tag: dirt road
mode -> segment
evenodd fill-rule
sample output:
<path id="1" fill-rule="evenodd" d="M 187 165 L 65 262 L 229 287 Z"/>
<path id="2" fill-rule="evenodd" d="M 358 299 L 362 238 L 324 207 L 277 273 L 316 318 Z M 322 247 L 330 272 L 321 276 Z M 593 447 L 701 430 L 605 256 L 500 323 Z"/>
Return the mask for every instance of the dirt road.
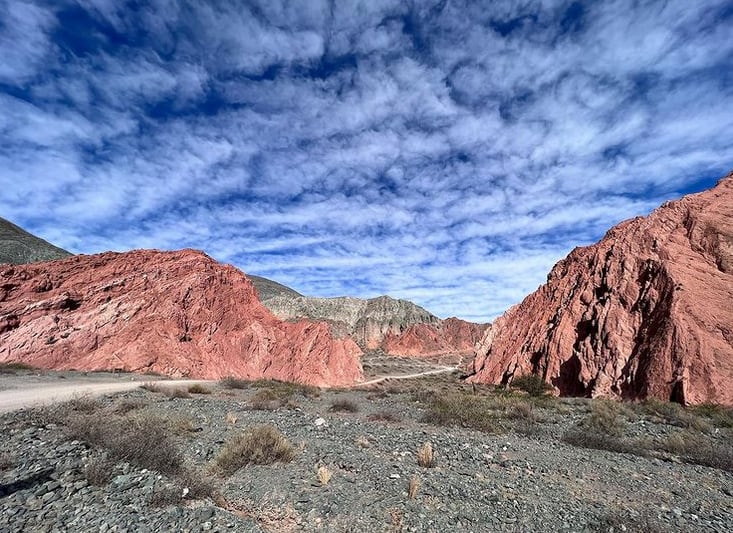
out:
<path id="1" fill-rule="evenodd" d="M 388 380 L 393 380 L 412 379 L 430 375 L 453 372 L 459 369 L 456 367 L 452 367 L 447 366 L 420 372 L 408 374 L 386 375 L 367 381 L 355 385 L 355 388 L 371 385 Z"/>
<path id="2" fill-rule="evenodd" d="M 65 401 L 82 395 L 100 396 L 106 394 L 121 392 L 135 389 L 147 382 L 154 382 L 158 385 L 171 388 L 184 387 L 198 383 L 203 384 L 212 382 L 200 380 L 158 380 L 153 379 L 145 381 L 108 382 L 110 380 L 94 383 L 87 380 L 81 381 L 68 381 L 61 385 L 56 383 L 36 384 L 28 388 L 16 388 L 0 391 L 0 414 L 28 407 L 33 407 Z"/>

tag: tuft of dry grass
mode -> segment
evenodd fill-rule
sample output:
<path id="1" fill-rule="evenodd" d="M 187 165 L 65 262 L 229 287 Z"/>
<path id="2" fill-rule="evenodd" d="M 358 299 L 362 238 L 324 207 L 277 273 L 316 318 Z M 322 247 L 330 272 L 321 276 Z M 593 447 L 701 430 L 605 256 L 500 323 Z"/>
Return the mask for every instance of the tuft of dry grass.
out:
<path id="1" fill-rule="evenodd" d="M 317 469 L 317 476 L 320 484 L 323 486 L 327 485 L 331 479 L 333 475 L 333 471 L 326 466 L 322 465 Z"/>
<path id="2" fill-rule="evenodd" d="M 717 441 L 688 429 L 670 435 L 659 444 L 657 448 L 677 456 L 686 463 L 702 465 L 726 471 L 733 472 L 733 444 L 727 441 Z"/>
<path id="3" fill-rule="evenodd" d="M 252 428 L 235 436 L 226 443 L 216 458 L 215 463 L 224 474 L 231 474 L 249 464 L 268 465 L 277 462 L 291 462 L 297 453 L 293 446 L 278 429 L 271 425 L 260 425 Z"/>
<path id="4" fill-rule="evenodd" d="M 228 412 L 225 417 L 225 420 L 228 425 L 236 425 L 238 418 L 234 413 L 230 412 Z"/>
<path id="5" fill-rule="evenodd" d="M 258 410 L 273 410 L 281 405 L 281 398 L 273 391 L 269 389 L 261 389 L 249 398 L 248 402 L 251 409 Z"/>
<path id="6" fill-rule="evenodd" d="M 0 453 L 0 472 L 5 471 L 3 470 L 8 470 L 13 467 L 14 463 L 12 457 L 8 454 L 4 453 Z"/>
<path id="7" fill-rule="evenodd" d="M 371 447 L 371 443 L 367 437 L 365 436 L 359 436 L 355 441 L 356 444 L 361 448 L 366 449 Z"/>
<path id="8" fill-rule="evenodd" d="M 434 451 L 432 446 L 430 442 L 426 442 L 418 449 L 417 454 L 417 461 L 419 466 L 426 468 L 430 468 L 434 466 L 435 460 Z"/>
<path id="9" fill-rule="evenodd" d="M 192 394 L 208 395 L 212 393 L 212 391 L 208 388 L 203 385 L 199 384 L 194 384 L 188 387 L 188 392 Z"/>
<path id="10" fill-rule="evenodd" d="M 359 407 L 356 403 L 350 400 L 342 399 L 334 401 L 331 405 L 330 411 L 335 412 L 346 412 L 355 413 L 359 411 Z"/>
<path id="11" fill-rule="evenodd" d="M 409 480 L 408 485 L 408 498 L 412 500 L 416 498 L 418 492 L 421 485 L 420 479 L 416 476 L 412 476 Z"/>
<path id="12" fill-rule="evenodd" d="M 378 411 L 367 416 L 367 420 L 375 422 L 376 421 L 389 422 L 393 423 L 401 421 L 401 417 L 397 414 L 389 411 Z"/>

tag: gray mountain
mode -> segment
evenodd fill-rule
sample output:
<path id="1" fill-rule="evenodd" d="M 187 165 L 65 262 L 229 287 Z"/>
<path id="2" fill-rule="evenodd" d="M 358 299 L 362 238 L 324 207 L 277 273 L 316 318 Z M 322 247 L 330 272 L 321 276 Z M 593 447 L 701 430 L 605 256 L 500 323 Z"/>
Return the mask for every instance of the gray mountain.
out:
<path id="1" fill-rule="evenodd" d="M 368 299 L 345 297 L 324 298 L 278 294 L 262 299 L 262 303 L 279 318 L 285 320 L 295 320 L 305 318 L 329 323 L 334 334 L 338 336 L 349 336 L 364 349 L 377 349 L 388 335 L 399 335 L 412 325 L 421 324 L 440 325 L 441 320 L 421 307 L 409 301 L 384 296 Z"/>
<path id="2" fill-rule="evenodd" d="M 0 218 L 0 263 L 22 264 L 66 258 L 72 254 L 51 244 L 44 240 L 29 233 L 6 219 Z"/>

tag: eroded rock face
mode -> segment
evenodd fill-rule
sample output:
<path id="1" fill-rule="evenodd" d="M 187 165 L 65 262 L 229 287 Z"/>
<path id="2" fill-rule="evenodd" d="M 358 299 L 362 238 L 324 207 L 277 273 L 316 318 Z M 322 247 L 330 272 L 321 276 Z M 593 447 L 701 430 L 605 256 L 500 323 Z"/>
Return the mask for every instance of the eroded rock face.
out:
<path id="1" fill-rule="evenodd" d="M 531 373 L 540 375 L 563 395 L 606 396 L 633 399 L 650 397 L 690 404 L 712 402 L 733 405 L 733 174 L 721 180 L 714 189 L 665 204 L 650 215 L 626 221 L 611 229 L 597 245 L 575 249 L 551 270 L 547 283 L 495 322 L 483 338 L 474 361 L 474 382 L 507 383 L 515 376 Z"/>
<path id="2" fill-rule="evenodd" d="M 473 351 L 485 331 L 491 327 L 487 324 L 475 324 L 452 317 L 435 324 L 415 324 L 398 334 L 387 333 L 380 346 L 385 352 L 395 355 L 416 357 L 449 353 L 463 353 Z"/>
<path id="3" fill-rule="evenodd" d="M 409 301 L 384 296 L 368 299 L 346 297 L 326 298 L 308 297 L 297 294 L 275 293 L 266 285 L 260 288 L 262 277 L 254 281 L 263 299 L 263 303 L 279 318 L 286 320 L 307 318 L 329 323 L 333 334 L 339 338 L 350 337 L 364 350 L 381 349 L 393 355 L 421 356 L 472 351 L 486 328 L 487 324 L 474 324 L 453 318 L 443 321 L 423 308 Z"/>
<path id="4" fill-rule="evenodd" d="M 136 251 L 125 253 L 106 253 L 22 266 L 0 265 L 0 362 L 22 362 L 43 368 L 91 370 L 119 369 L 136 372 L 153 371 L 167 375 L 214 379 L 231 375 L 250 379 L 269 378 L 302 382 L 322 386 L 351 384 L 361 379 L 360 350 L 350 339 L 332 339 L 328 324 L 312 322 L 282 323 L 260 304 L 254 287 L 244 274 L 232 266 L 220 264 L 199 251 L 186 250 L 176 252 Z"/>

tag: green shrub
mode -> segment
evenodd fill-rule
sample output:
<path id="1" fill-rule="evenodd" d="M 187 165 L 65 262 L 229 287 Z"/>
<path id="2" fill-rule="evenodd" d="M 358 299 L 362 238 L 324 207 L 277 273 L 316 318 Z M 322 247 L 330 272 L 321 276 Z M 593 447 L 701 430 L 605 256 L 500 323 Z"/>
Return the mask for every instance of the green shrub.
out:
<path id="1" fill-rule="evenodd" d="M 514 378 L 511 383 L 512 387 L 525 391 L 531 396 L 543 396 L 552 390 L 552 386 L 547 383 L 539 376 L 533 374 L 529 374 Z"/>

